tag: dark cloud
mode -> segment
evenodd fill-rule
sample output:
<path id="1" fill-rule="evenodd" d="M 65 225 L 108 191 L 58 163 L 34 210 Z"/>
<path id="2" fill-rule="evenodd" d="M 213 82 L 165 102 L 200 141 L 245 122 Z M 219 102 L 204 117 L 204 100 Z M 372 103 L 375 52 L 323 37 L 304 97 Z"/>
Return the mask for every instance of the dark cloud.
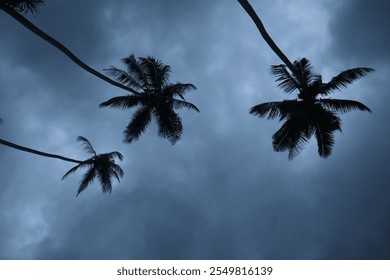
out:
<path id="1" fill-rule="evenodd" d="M 103 195 L 95 182 L 76 199 L 75 195 L 81 172 L 61 182 L 60 177 L 74 165 L 0 147 L 0 259 L 387 259 L 390 251 L 388 218 L 390 197 L 387 180 L 389 148 L 385 91 L 388 87 L 388 65 L 380 60 L 381 45 L 351 45 L 353 29 L 361 23 L 356 20 L 356 14 L 372 14 L 374 8 L 361 1 L 344 2 L 336 7 L 304 1 L 293 4 L 279 1 L 266 7 L 254 2 L 277 41 L 289 55 L 309 57 L 324 76 L 332 76 L 349 67 L 365 65 L 375 67 L 377 71 L 334 97 L 356 99 L 366 104 L 373 110 L 373 114 L 358 112 L 343 115 L 343 133 L 336 134 L 336 142 L 332 156 L 325 160 L 318 157 L 315 142 L 310 142 L 299 156 L 290 163 L 286 154 L 273 152 L 271 136 L 281 124 L 250 116 L 247 112 L 252 105 L 268 101 L 291 98 L 278 89 L 268 71 L 269 65 L 280 63 L 262 40 L 252 22 L 236 1 L 122 1 L 49 1 L 32 21 L 62 42 L 92 66 L 101 69 L 114 65 L 121 68 L 120 59 L 132 53 L 138 56 L 153 55 L 172 67 L 172 81 L 192 82 L 199 88 L 187 98 L 201 109 L 201 113 L 181 111 L 184 128 L 183 139 L 173 146 L 166 140 L 158 137 L 156 125 L 152 124 L 138 142 L 130 145 L 122 143 L 122 132 L 134 112 L 97 108 L 100 102 L 124 93 L 81 70 L 63 55 L 4 14 L 0 14 L 1 45 L 0 78 L 1 97 L 0 116 L 5 121 L 0 128 L 1 137 L 30 147 L 81 159 L 86 156 L 75 139 L 79 135 L 87 136 L 98 153 L 117 150 L 125 155 L 123 182 L 114 185 L 112 194 Z M 378 38 L 388 39 L 376 26 L 381 19 L 365 20 L 365 29 L 376 30 Z M 301 14 L 302 7 L 314 11 L 308 16 Z M 286 26 L 300 26 L 286 33 Z M 378 6 L 388 5 L 378 0 Z M 318 21 L 309 25 L 313 17 Z M 330 38 L 331 44 L 322 46 Z M 321 39 L 314 37 L 322 32 Z M 372 36 L 366 32 L 362 36 Z"/>
<path id="2" fill-rule="evenodd" d="M 334 48 L 339 57 L 345 61 L 353 60 L 363 64 L 377 64 L 388 63 L 389 58 L 390 40 L 388 33 L 388 28 L 390 21 L 387 12 L 390 8 L 390 2 L 378 0 L 373 1 L 365 0 L 358 0 L 356 1 L 344 1 L 336 5 L 334 9 L 334 14 L 330 22 L 330 31 L 333 36 L 333 42 Z"/>
<path id="3" fill-rule="evenodd" d="M 38 258 L 61 259 L 65 256 L 72 259 L 148 259 L 152 258 L 165 259 L 181 259 L 194 257 L 192 250 L 185 250 L 193 247 L 199 239 L 199 234 L 205 226 L 204 219 L 198 210 L 173 193 L 157 187 L 150 188 L 143 186 L 132 191 L 131 195 L 127 192 L 120 191 L 110 197 L 111 201 L 95 197 L 95 201 L 87 199 L 80 203 L 84 204 L 85 210 L 80 212 L 76 211 L 78 202 L 74 204 L 75 208 L 64 211 L 62 220 L 57 219 L 52 216 L 47 217 L 52 227 L 46 238 L 36 245 L 37 253 L 34 257 Z M 97 199 L 100 205 L 96 205 Z"/>

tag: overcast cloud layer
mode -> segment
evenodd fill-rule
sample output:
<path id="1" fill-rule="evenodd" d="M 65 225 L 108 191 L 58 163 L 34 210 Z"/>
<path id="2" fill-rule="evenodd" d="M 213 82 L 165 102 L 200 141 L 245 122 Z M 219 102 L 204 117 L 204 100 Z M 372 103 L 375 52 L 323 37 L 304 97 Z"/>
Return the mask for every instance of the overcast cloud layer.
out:
<path id="1" fill-rule="evenodd" d="M 389 56 L 389 17 L 384 13 L 390 9 L 388 0 L 311 1 L 307 0 L 251 1 L 271 35 L 291 60 L 307 56 L 326 80 L 346 69 L 361 66 L 373 67 L 376 71 L 333 97 L 361 101 L 374 112 L 353 112 L 342 116 L 344 133 L 338 133 L 332 155 L 326 160 L 318 157 L 314 140 L 293 161 L 289 161 L 286 154 L 272 151 L 272 135 L 281 124 L 249 115 L 249 108 L 259 103 L 291 98 L 278 89 L 269 71 L 269 65 L 281 63 L 261 38 L 253 23 L 236 0 L 194 0 L 70 1 L 48 0 L 35 17 L 28 16 L 35 24 L 60 41 L 91 66 L 100 70 L 111 66 L 122 67 L 120 59 L 129 55 L 157 57 L 172 67 L 171 80 L 196 84 L 198 90 L 188 95 L 188 100 L 198 106 L 201 112 L 180 110 L 184 128 L 183 138 L 174 146 L 158 136 L 154 123 L 140 139 L 131 145 L 122 143 L 122 133 L 134 112 L 98 108 L 98 104 L 124 92 L 103 82 L 80 69 L 62 54 L 0 11 L 0 117 L 5 121 L 0 127 L 0 138 L 33 148 L 80 159 L 87 157 L 76 140 L 78 134 L 87 137 L 98 153 L 120 151 L 126 158 L 121 165 L 126 174 L 120 184 L 115 183 L 112 194 L 102 194 L 98 184 L 94 183 L 76 199 L 77 184 L 82 174 L 78 173 L 61 182 L 61 177 L 73 164 L 28 154 L 0 146 L 0 259 L 390 259 L 390 191 L 388 182 L 390 137 L 388 122 Z"/>

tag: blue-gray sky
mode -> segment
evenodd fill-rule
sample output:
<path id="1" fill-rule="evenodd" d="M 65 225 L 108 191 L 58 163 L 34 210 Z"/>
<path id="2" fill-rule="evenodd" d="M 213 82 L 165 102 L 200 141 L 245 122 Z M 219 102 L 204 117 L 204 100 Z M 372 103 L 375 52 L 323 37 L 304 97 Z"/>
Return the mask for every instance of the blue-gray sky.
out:
<path id="1" fill-rule="evenodd" d="M 0 11 L 0 86 L 1 90 L 0 117 L 5 121 L 0 127 L 0 138 L 48 152 L 81 159 L 86 157 L 76 139 L 78 135 L 88 137 L 98 153 L 119 150 L 126 158 L 121 165 L 126 174 L 120 184 L 115 183 L 111 194 L 103 194 L 96 182 L 75 199 L 81 172 L 61 181 L 61 177 L 73 164 L 28 154 L 0 146 L 0 259 L 390 259 L 390 191 L 388 182 L 389 164 L 388 91 L 390 84 L 388 18 L 389 2 L 384 0 L 264 1 L 251 1 L 272 37 L 291 60 L 307 56 L 326 80 L 348 68 L 367 66 L 377 70 L 333 97 L 361 101 L 374 112 L 353 112 L 342 116 L 343 133 L 337 133 L 332 155 L 326 160 L 318 156 L 314 138 L 293 161 L 289 161 L 286 154 L 272 151 L 272 135 L 281 124 L 249 115 L 249 108 L 259 103 L 291 98 L 278 89 L 269 71 L 269 65 L 282 63 L 263 41 L 253 23 L 236 0 L 197 1 L 193 0 L 72 1 L 48 0 L 35 17 L 29 16 L 32 22 L 60 41 L 91 66 L 99 70 L 113 66 L 122 67 L 120 59 L 129 55 L 157 57 L 172 67 L 171 80 L 196 84 L 198 90 L 188 95 L 188 100 L 198 106 L 202 112 L 180 110 L 184 128 L 183 138 L 174 146 L 157 135 L 156 125 L 152 124 L 140 140 L 130 145 L 122 143 L 123 131 L 134 112 L 98 108 L 98 104 L 125 92 L 107 84 L 82 70 L 61 53 Z"/>

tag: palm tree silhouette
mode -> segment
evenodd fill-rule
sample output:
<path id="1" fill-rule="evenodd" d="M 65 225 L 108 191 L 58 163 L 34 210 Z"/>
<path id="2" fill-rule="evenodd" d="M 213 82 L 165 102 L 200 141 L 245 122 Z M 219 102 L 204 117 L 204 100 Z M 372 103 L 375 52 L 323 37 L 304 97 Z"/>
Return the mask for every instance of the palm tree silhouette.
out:
<path id="1" fill-rule="evenodd" d="M 54 158 L 78 164 L 78 165 L 69 170 L 63 177 L 63 179 L 80 168 L 89 167 L 82 180 L 78 189 L 77 196 L 98 176 L 103 192 L 112 192 L 112 187 L 111 180 L 114 176 L 119 182 L 124 173 L 118 164 L 115 163 L 115 157 L 123 161 L 123 156 L 118 152 L 114 152 L 97 155 L 89 141 L 80 135 L 76 141 L 82 142 L 84 149 L 89 153 L 94 155 L 92 157 L 84 161 L 77 160 L 59 155 L 47 153 L 22 146 L 13 143 L 2 139 L 0 139 L 0 144 L 22 151 L 45 157 Z"/>
<path id="2" fill-rule="evenodd" d="M 250 113 L 264 118 L 268 113 L 268 119 L 273 119 L 279 117 L 279 121 L 285 120 L 284 124 L 273 136 L 273 147 L 275 151 L 288 151 L 290 160 L 294 158 L 303 148 L 304 143 L 308 141 L 314 133 L 317 139 L 318 151 L 320 156 L 325 158 L 330 155 L 334 142 L 333 132 L 337 130 L 341 131 L 341 121 L 337 114 L 346 112 L 357 109 L 372 112 L 369 108 L 363 104 L 356 101 L 349 100 L 329 99 L 317 99 L 319 95 L 326 96 L 337 90 L 344 88 L 358 79 L 375 70 L 371 68 L 357 68 L 349 69 L 332 78 L 330 82 L 324 84 L 320 75 L 314 72 L 310 63 L 306 58 L 291 62 L 275 43 L 269 35 L 260 19 L 252 7 L 247 0 L 237 0 L 254 22 L 264 40 L 274 52 L 284 63 L 284 65 L 276 65 L 271 67 L 271 73 L 276 76 L 281 88 L 288 93 L 299 90 L 298 99 L 292 100 L 286 100 L 279 102 L 270 102 L 257 105 L 250 109 Z"/>
<path id="3" fill-rule="evenodd" d="M 115 177 L 119 182 L 124 173 L 120 166 L 115 163 L 115 157 L 122 161 L 123 159 L 123 155 L 116 151 L 114 152 L 97 155 L 90 142 L 85 138 L 79 135 L 77 141 L 81 142 L 86 152 L 93 155 L 91 158 L 81 162 L 76 166 L 70 169 L 62 178 L 63 179 L 69 175 L 75 172 L 80 168 L 88 168 L 81 181 L 78 190 L 76 197 L 84 190 L 85 190 L 90 183 L 97 177 L 102 187 L 102 191 L 111 193 L 112 187 L 111 178 Z"/>
<path id="4" fill-rule="evenodd" d="M 168 139 L 173 145 L 180 139 L 183 129 L 181 119 L 174 109 L 186 108 L 199 112 L 198 108 L 191 103 L 186 101 L 184 96 L 188 91 L 197 89 L 193 84 L 185 83 L 176 83 L 172 84 L 168 82 L 169 77 L 171 70 L 170 66 L 164 65 L 161 61 L 150 56 L 146 58 L 140 56 L 137 60 L 133 54 L 121 60 L 126 66 L 126 71 L 112 67 L 105 70 L 109 73 L 114 76 L 117 80 L 133 90 L 135 94 L 115 97 L 107 101 L 100 104 L 100 107 L 108 107 L 120 109 L 128 109 L 137 106 L 141 106 L 134 114 L 130 122 L 124 132 L 124 142 L 130 143 L 137 140 L 151 122 L 152 116 L 156 119 L 158 127 L 158 135 Z"/>
<path id="5" fill-rule="evenodd" d="M 295 70 L 300 76 L 304 84 L 302 85 L 294 73 L 289 73 L 286 65 L 275 65 L 271 67 L 271 72 L 277 79 L 278 84 L 287 94 L 298 90 L 298 99 L 263 103 L 255 106 L 250 109 L 250 113 L 262 118 L 268 115 L 268 119 L 279 118 L 279 121 L 284 121 L 283 125 L 273 136 L 273 146 L 274 150 L 279 152 L 288 151 L 290 160 L 296 156 L 303 148 L 304 145 L 314 134 L 317 140 L 318 152 L 320 156 L 325 158 L 330 155 L 334 144 L 334 138 L 333 133 L 337 130 L 341 131 L 341 121 L 337 114 L 344 113 L 354 110 L 371 111 L 368 107 L 361 103 L 356 101 L 340 99 L 332 99 L 328 98 L 324 99 L 318 98 L 318 96 L 327 96 L 334 92 L 346 87 L 350 84 L 374 70 L 371 68 L 355 68 L 346 70 L 334 77 L 327 83 L 323 83 L 320 75 L 314 72 L 311 63 L 305 58 L 293 62 Z"/>
<path id="6" fill-rule="evenodd" d="M 89 66 L 80 59 L 72 52 L 66 47 L 58 41 L 40 29 L 19 13 L 20 12 L 25 12 L 30 11 L 37 12 L 38 4 L 43 3 L 43 1 L 35 0 L 27 0 L 23 1 L 15 0 L 0 0 L 0 10 L 2 10 L 28 29 L 41 38 L 56 48 L 63 53 L 80 67 L 91 74 L 108 83 L 112 85 L 120 88 L 127 91 L 134 93 L 132 89 L 127 87 L 122 84 L 115 81 L 106 76 Z"/>
<path id="7" fill-rule="evenodd" d="M 27 14 L 29 12 L 33 13 L 38 13 L 38 7 L 39 5 L 44 3 L 44 1 L 42 0 L 0 0 L 0 3 L 6 5 L 12 9 L 18 12 L 23 12 Z"/>

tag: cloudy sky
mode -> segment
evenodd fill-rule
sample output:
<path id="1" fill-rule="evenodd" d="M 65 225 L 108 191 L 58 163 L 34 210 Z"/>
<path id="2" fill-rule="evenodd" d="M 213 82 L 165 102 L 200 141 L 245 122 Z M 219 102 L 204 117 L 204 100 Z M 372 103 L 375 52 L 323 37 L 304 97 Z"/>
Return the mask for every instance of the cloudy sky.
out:
<path id="1" fill-rule="evenodd" d="M 92 67 L 101 70 L 110 66 L 122 67 L 120 59 L 132 54 L 138 57 L 152 55 L 172 67 L 171 80 L 196 84 L 198 89 L 188 95 L 188 100 L 198 106 L 201 112 L 180 110 L 184 128 L 182 140 L 173 146 L 165 139 L 158 137 L 156 124 L 152 124 L 140 140 L 130 145 L 122 143 L 123 131 L 134 112 L 98 108 L 98 104 L 112 97 L 125 94 L 122 90 L 107 84 L 79 68 L 60 52 L 29 31 L 5 13 L 0 11 L 0 116 L 4 122 L 0 127 L 0 138 L 43 151 L 80 159 L 88 157 L 76 141 L 78 135 L 88 137 L 98 154 L 118 150 L 126 157 L 121 165 L 126 174 L 120 184 L 115 183 L 111 194 L 102 194 L 99 184 L 94 183 L 76 198 L 76 192 L 82 173 L 77 173 L 61 181 L 63 174 L 72 167 L 71 163 L 24 153 L 4 146 L 0 146 L 0 259 L 390 259 L 390 247 L 389 129 L 388 122 L 390 56 L 390 39 L 388 34 L 390 2 L 383 0 L 303 0 L 251 1 L 272 37 L 291 60 L 307 57 L 326 80 L 348 68 L 367 66 L 377 70 L 333 97 L 358 100 L 372 109 L 372 114 L 358 111 L 343 115 L 343 133 L 337 133 L 332 155 L 326 160 L 318 156 L 314 138 L 294 160 L 289 161 L 286 153 L 273 152 L 271 135 L 280 127 L 280 122 L 256 118 L 248 113 L 250 107 L 260 103 L 291 98 L 278 89 L 268 66 L 282 63 L 263 41 L 253 23 L 236 0 L 165 0 L 71 1 L 47 0 L 35 17 L 27 16 L 32 22 L 60 41 Z"/>

